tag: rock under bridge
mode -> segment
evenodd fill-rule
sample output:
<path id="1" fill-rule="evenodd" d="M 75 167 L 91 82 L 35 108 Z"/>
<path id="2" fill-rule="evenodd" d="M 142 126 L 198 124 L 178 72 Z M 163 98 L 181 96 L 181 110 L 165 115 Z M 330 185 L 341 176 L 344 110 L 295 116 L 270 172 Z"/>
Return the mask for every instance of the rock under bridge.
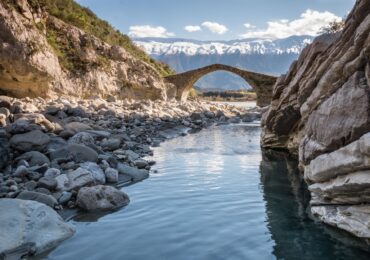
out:
<path id="1" fill-rule="evenodd" d="M 193 86 L 199 79 L 207 74 L 211 73 L 215 71 L 227 71 L 238 75 L 244 79 L 253 89 L 256 93 L 257 97 L 257 106 L 264 106 L 269 105 L 271 100 L 272 94 L 272 89 L 277 79 L 276 77 L 259 73 L 249 71 L 226 65 L 218 64 L 213 64 L 205 67 L 166 77 L 165 78 L 166 81 L 175 85 L 177 87 L 172 95 L 179 100 L 186 100 L 189 92 Z"/>

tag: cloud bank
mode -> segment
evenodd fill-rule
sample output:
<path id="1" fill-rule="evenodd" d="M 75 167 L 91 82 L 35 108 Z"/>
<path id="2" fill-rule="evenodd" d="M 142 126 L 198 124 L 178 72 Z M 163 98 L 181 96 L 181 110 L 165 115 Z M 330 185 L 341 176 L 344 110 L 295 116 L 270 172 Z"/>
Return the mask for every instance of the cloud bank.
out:
<path id="1" fill-rule="evenodd" d="M 263 30 L 251 30 L 254 28 L 249 24 L 243 24 L 249 30 L 240 36 L 243 38 L 256 38 L 277 39 L 284 38 L 295 35 L 304 35 L 317 36 L 321 28 L 333 21 L 340 21 L 341 18 L 327 11 L 323 12 L 316 11 L 308 9 L 300 15 L 300 18 L 291 21 L 287 20 L 271 21 L 267 23 L 267 28 Z"/>
<path id="2" fill-rule="evenodd" d="M 190 25 L 188 25 L 184 27 L 185 30 L 189 32 L 195 32 L 203 30 L 200 28 L 202 27 L 195 25 L 197 26 Z"/>
<path id="3" fill-rule="evenodd" d="M 149 25 L 137 25 L 135 26 L 130 26 L 128 35 L 131 37 L 138 38 L 149 37 L 153 37 L 164 38 L 171 37 L 175 36 L 175 34 L 170 32 L 167 32 L 167 29 L 161 26 L 153 27 Z"/>
<path id="4" fill-rule="evenodd" d="M 209 30 L 213 33 L 219 34 L 221 35 L 227 32 L 228 30 L 229 29 L 225 26 L 216 22 L 215 22 L 206 21 L 202 23 L 202 26 L 208 29 Z"/>

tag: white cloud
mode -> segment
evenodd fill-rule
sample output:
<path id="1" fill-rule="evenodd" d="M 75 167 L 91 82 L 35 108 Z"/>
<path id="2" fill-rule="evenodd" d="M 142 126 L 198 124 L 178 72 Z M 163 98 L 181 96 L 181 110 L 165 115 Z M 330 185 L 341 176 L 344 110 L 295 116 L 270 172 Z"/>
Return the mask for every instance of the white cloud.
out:
<path id="1" fill-rule="evenodd" d="M 213 33 L 219 34 L 223 34 L 227 32 L 228 30 L 229 29 L 225 26 L 216 22 L 215 22 L 205 21 L 207 22 L 203 22 L 202 25 L 204 27 L 211 31 Z"/>
<path id="2" fill-rule="evenodd" d="M 146 37 L 154 37 L 165 38 L 175 36 L 175 34 L 170 32 L 167 32 L 166 28 L 165 28 L 161 26 L 153 27 L 149 25 L 141 25 L 143 26 L 138 25 L 136 26 L 130 26 L 128 35 L 131 37 L 135 37 L 139 38 Z"/>
<path id="3" fill-rule="evenodd" d="M 285 38 L 294 35 L 309 35 L 313 36 L 317 36 L 322 27 L 333 21 L 340 21 L 341 18 L 327 11 L 323 12 L 316 11 L 308 9 L 300 15 L 300 18 L 290 21 L 285 19 L 277 21 L 271 21 L 267 23 L 267 28 L 264 30 L 251 30 L 245 25 L 243 25 L 249 29 L 245 34 L 240 35 L 241 37 L 246 38 L 268 38 L 272 39 Z"/>
<path id="4" fill-rule="evenodd" d="M 184 27 L 185 30 L 189 32 L 195 32 L 200 31 L 202 30 L 200 26 L 196 25 L 197 26 L 190 25 L 188 25 Z"/>
<path id="5" fill-rule="evenodd" d="M 248 29 L 256 28 L 257 27 L 249 23 L 245 23 L 244 26 L 245 27 Z"/>

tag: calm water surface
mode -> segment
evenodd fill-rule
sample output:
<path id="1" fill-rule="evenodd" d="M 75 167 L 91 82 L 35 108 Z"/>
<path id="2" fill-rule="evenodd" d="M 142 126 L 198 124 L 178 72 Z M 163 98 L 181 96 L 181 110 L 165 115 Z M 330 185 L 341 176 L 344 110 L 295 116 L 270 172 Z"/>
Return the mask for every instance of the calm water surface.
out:
<path id="1" fill-rule="evenodd" d="M 296 163 L 282 154 L 262 153 L 259 144 L 260 127 L 258 123 L 246 125 L 233 125 L 213 127 L 191 135 L 174 139 L 164 143 L 156 149 L 154 158 L 157 162 L 154 168 L 159 171 L 143 182 L 122 189 L 129 194 L 131 202 L 128 206 L 114 213 L 86 222 L 86 217 L 72 220 L 77 229 L 76 235 L 63 243 L 48 255 L 48 259 L 217 259 L 370 259 L 365 246 L 346 234 L 310 220 L 306 213 L 307 197 L 303 183 L 296 170 Z"/>

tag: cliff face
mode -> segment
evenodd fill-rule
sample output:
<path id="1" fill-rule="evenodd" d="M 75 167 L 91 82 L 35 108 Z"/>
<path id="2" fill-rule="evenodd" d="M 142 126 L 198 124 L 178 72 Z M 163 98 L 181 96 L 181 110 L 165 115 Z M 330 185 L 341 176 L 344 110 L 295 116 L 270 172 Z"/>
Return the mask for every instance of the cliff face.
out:
<path id="1" fill-rule="evenodd" d="M 83 97 L 115 95 L 119 97 L 134 98 L 165 99 L 167 85 L 163 81 L 159 71 L 151 64 L 134 56 L 124 48 L 114 45 L 110 45 L 98 38 L 50 14 L 41 1 L 33 0 L 6 0 L 0 2 L 0 93 L 17 97 L 54 97 L 61 94 Z M 73 4 L 77 6 L 73 1 L 67 0 Z"/>
<path id="2" fill-rule="evenodd" d="M 318 37 L 314 42 L 303 51 L 299 59 L 291 67 L 288 73 L 279 79 L 274 87 L 273 98 L 270 108 L 264 115 L 263 120 L 262 146 L 266 148 L 275 148 L 286 149 L 298 155 L 301 167 L 305 172 L 305 177 L 312 195 L 311 204 L 311 211 L 322 220 L 327 223 L 346 230 L 360 237 L 370 238 L 370 133 L 370 0 L 358 0 L 353 10 L 348 17 L 344 29 L 340 33 Z"/>

